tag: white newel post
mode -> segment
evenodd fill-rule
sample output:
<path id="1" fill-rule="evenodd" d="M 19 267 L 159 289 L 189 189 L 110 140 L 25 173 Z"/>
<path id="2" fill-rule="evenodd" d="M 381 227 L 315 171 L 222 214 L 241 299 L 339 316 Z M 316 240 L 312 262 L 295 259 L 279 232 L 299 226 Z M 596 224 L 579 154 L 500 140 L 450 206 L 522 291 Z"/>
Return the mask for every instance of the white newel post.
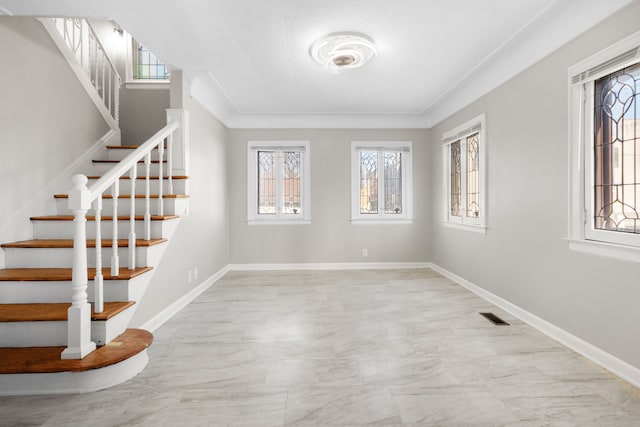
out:
<path id="1" fill-rule="evenodd" d="M 96 349 L 96 344 L 91 341 L 91 307 L 87 300 L 87 286 L 88 282 L 87 265 L 86 234 L 86 211 L 91 208 L 90 194 L 86 186 L 88 179 L 83 175 L 75 175 L 72 180 L 73 187 L 69 194 L 69 206 L 74 215 L 74 237 L 72 283 L 72 304 L 68 311 L 68 322 L 67 347 L 61 354 L 61 359 L 81 359 Z"/>
<path id="2" fill-rule="evenodd" d="M 171 145 L 172 147 L 171 154 L 172 158 L 171 163 L 172 169 L 167 172 L 170 175 L 189 175 L 189 149 L 188 145 L 189 137 L 189 112 L 183 109 L 166 109 L 167 119 L 167 123 L 176 122 L 180 123 L 180 127 L 173 133 Z"/>

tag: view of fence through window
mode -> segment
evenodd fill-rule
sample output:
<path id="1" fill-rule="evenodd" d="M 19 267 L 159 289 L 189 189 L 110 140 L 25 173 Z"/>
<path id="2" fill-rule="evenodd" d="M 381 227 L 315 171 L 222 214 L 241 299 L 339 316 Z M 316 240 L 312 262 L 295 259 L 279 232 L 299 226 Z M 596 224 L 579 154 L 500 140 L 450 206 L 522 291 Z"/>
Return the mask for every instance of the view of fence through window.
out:
<path id="1" fill-rule="evenodd" d="M 640 234 L 640 108 L 637 102 L 640 83 L 640 63 L 598 79 L 595 84 L 594 165 L 594 225 L 596 229 L 633 233 Z"/>
<path id="2" fill-rule="evenodd" d="M 135 40 L 133 40 L 133 73 L 134 79 L 143 80 L 165 80 L 170 78 L 170 72 L 168 67 L 163 63 L 151 52 L 141 44 Z"/>
<path id="3" fill-rule="evenodd" d="M 402 152 L 386 152 L 382 153 L 375 151 L 360 151 L 360 214 L 378 214 L 380 209 L 384 209 L 384 214 L 403 214 L 402 191 Z M 379 193 L 384 193 L 384 205 L 380 206 Z M 382 182 L 380 182 L 380 162 L 383 161 Z"/>
<path id="4" fill-rule="evenodd" d="M 258 151 L 258 193 L 258 202 L 257 206 L 258 214 L 271 214 L 275 215 L 280 207 L 284 214 L 302 214 L 300 177 L 301 169 L 301 153 L 297 151 Z"/>

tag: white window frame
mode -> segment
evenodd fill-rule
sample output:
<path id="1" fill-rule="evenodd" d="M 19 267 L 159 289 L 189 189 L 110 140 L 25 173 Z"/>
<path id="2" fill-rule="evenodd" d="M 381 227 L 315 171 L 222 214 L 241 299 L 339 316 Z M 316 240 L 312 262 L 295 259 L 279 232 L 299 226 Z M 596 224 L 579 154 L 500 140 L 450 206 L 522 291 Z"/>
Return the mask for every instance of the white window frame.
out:
<path id="1" fill-rule="evenodd" d="M 479 233 L 486 233 L 487 225 L 486 156 L 487 149 L 486 126 L 486 117 L 484 113 L 443 134 L 442 140 L 443 152 L 443 226 Z M 467 195 L 466 191 L 467 179 L 466 156 L 466 138 L 478 132 L 479 142 L 479 195 L 480 211 L 478 217 L 467 217 Z M 460 140 L 461 148 L 461 199 L 462 203 L 461 216 L 451 215 L 451 167 L 450 154 L 451 144 Z"/>
<path id="2" fill-rule="evenodd" d="M 567 239 L 571 250 L 632 261 L 640 262 L 640 235 L 635 234 L 594 229 L 593 215 L 594 161 L 593 156 L 594 134 L 594 104 L 593 97 L 595 81 L 616 71 L 640 62 L 640 31 L 574 65 L 568 69 L 569 105 L 569 234 Z"/>
<path id="3" fill-rule="evenodd" d="M 413 222 L 413 196 L 412 147 L 412 141 L 351 141 L 351 223 L 356 224 L 409 224 Z M 402 185 L 402 199 L 403 203 L 402 214 L 384 214 L 384 174 L 380 173 L 378 179 L 378 190 L 379 194 L 377 214 L 360 214 L 360 151 L 378 151 L 378 164 L 384 164 L 383 159 L 384 152 L 402 152 L 401 161 Z"/>
<path id="4" fill-rule="evenodd" d="M 310 141 L 276 140 L 267 141 L 248 141 L 247 168 L 247 180 L 248 184 L 247 197 L 247 220 L 250 225 L 296 224 L 310 224 L 311 220 L 310 211 Z M 301 155 L 301 184 L 300 184 L 302 212 L 297 214 L 284 213 L 281 204 L 281 197 L 282 173 L 280 168 L 276 168 L 276 214 L 259 214 L 257 205 L 258 193 L 258 166 L 257 155 L 258 151 L 300 151 Z"/>
<path id="5" fill-rule="evenodd" d="M 170 90 L 170 79 L 135 79 L 133 71 L 133 39 L 131 35 L 125 32 L 127 40 L 126 44 L 127 48 L 126 72 L 125 88 L 130 89 L 151 89 Z"/>

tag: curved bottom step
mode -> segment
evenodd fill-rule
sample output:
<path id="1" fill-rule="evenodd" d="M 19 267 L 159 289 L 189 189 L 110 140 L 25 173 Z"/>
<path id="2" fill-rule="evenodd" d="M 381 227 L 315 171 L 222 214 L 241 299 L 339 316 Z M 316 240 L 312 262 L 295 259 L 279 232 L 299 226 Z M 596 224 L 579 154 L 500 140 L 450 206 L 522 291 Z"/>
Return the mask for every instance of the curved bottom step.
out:
<path id="1" fill-rule="evenodd" d="M 121 335 L 106 345 L 99 348 L 82 360 L 63 360 L 59 357 L 65 347 L 14 348 L 0 348 L 0 358 L 3 362 L 0 368 L 0 395 L 26 395 L 83 393 L 95 391 L 115 386 L 135 376 L 142 371 L 148 362 L 147 349 L 153 341 L 153 336 L 149 331 L 138 329 L 128 329 Z"/>

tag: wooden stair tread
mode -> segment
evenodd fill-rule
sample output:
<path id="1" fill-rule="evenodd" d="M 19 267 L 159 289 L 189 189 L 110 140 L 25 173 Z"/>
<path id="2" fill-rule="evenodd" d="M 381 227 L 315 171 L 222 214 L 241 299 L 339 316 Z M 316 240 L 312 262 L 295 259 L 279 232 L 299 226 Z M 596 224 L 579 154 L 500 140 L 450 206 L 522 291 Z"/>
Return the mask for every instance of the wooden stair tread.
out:
<path id="1" fill-rule="evenodd" d="M 0 281 L 22 281 L 26 282 L 33 281 L 72 281 L 72 268 L 11 268 L 9 269 L 0 269 Z M 139 267 L 131 270 L 127 268 L 120 268 L 118 276 L 111 276 L 110 268 L 103 268 L 103 276 L 104 280 L 128 280 L 152 270 L 152 267 Z M 88 268 L 88 280 L 93 280 L 96 273 L 96 268 Z"/>
<path id="2" fill-rule="evenodd" d="M 120 163 L 121 160 L 117 160 L 99 159 L 95 159 L 91 161 L 94 163 L 100 163 L 115 164 Z M 150 163 L 158 164 L 161 161 L 157 160 L 151 160 Z M 144 159 L 137 162 L 140 163 L 144 163 Z M 167 163 L 167 161 L 163 159 L 163 163 Z"/>
<path id="3" fill-rule="evenodd" d="M 127 329 L 125 332 L 107 344 L 99 348 L 82 359 L 78 360 L 61 360 L 61 354 L 65 347 L 38 347 L 16 348 L 0 348 L 0 374 L 46 373 L 67 372 L 81 372 L 101 368 L 121 362 L 141 352 L 150 346 L 153 341 L 153 336 L 149 331 L 138 329 Z"/>
<path id="4" fill-rule="evenodd" d="M 73 248 L 74 241 L 71 239 L 36 239 L 32 240 L 29 240 L 7 243 L 0 245 L 3 248 Z M 135 241 L 137 247 L 150 247 L 169 241 L 166 239 L 155 239 L 147 240 L 139 239 Z M 108 239 L 104 239 L 100 241 L 103 248 L 108 248 L 112 246 L 112 240 Z M 118 247 L 128 247 L 128 239 L 118 239 L 117 242 Z M 96 248 L 96 239 L 89 239 L 86 242 L 88 248 Z"/>
<path id="5" fill-rule="evenodd" d="M 189 195 L 175 194 L 163 194 L 163 199 L 168 199 L 189 198 Z M 60 199 L 67 199 L 69 194 L 55 194 L 53 198 Z M 135 197 L 137 199 L 144 199 L 146 196 L 143 194 L 136 194 Z M 122 199 L 129 199 L 132 197 L 129 195 L 121 195 L 117 198 Z M 158 199 L 160 195 L 156 194 L 151 194 L 149 197 L 152 199 Z M 112 195 L 106 195 L 106 194 L 101 197 L 104 199 L 113 199 Z"/>
<path id="6" fill-rule="evenodd" d="M 189 179 L 189 177 L 185 175 L 172 175 L 172 180 L 180 180 Z M 96 180 L 102 177 L 100 176 L 95 175 L 97 176 L 87 176 L 88 179 L 92 180 Z M 144 176 L 137 176 L 136 179 L 139 180 L 144 180 L 147 178 Z M 121 176 L 120 179 L 127 180 L 131 179 L 130 178 L 129 176 Z M 152 180 L 158 180 L 159 176 L 155 176 L 148 177 Z M 163 180 L 167 180 L 169 176 L 163 176 Z"/>
<path id="7" fill-rule="evenodd" d="M 136 145 L 109 145 L 105 148 L 110 149 L 121 149 L 134 150 L 140 147 Z M 157 146 L 153 148 L 154 150 L 158 148 Z M 166 144 L 164 148 L 166 149 Z"/>
<path id="8" fill-rule="evenodd" d="M 27 304 L 0 304 L 0 322 L 27 322 L 50 321 L 66 321 L 68 309 L 72 303 L 29 303 Z M 102 313 L 95 313 L 92 308 L 91 319 L 104 321 L 109 319 L 120 313 L 135 304 L 134 300 L 125 302 L 104 302 L 104 309 Z"/>
<path id="9" fill-rule="evenodd" d="M 35 216 L 30 218 L 30 220 L 35 221 L 73 221 L 74 217 L 73 215 L 51 215 L 47 216 Z M 151 221 L 161 221 L 179 218 L 179 215 L 151 215 Z M 122 215 L 117 217 L 119 221 L 129 221 L 131 217 Z M 101 216 L 102 221 L 112 221 L 114 217 L 110 216 Z M 144 221 L 144 216 L 140 215 L 136 215 L 134 219 L 137 221 Z M 87 221 L 95 221 L 95 216 L 88 215 L 86 217 Z"/>

